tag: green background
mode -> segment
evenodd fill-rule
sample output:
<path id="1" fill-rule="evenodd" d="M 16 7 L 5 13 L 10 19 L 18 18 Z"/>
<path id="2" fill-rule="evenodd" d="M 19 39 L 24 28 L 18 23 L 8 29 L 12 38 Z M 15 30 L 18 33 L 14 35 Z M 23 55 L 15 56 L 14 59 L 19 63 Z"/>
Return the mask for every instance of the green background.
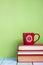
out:
<path id="1" fill-rule="evenodd" d="M 23 42 L 22 33 L 25 32 L 30 32 L 39 33 L 40 35 L 40 40 L 36 43 L 38 44 L 42 44 L 43 42 L 43 0 L 0 0 L 0 56 L 1 58 L 6 57 L 6 58 L 9 57 L 17 57 L 17 50 L 18 44 L 22 44 Z"/>

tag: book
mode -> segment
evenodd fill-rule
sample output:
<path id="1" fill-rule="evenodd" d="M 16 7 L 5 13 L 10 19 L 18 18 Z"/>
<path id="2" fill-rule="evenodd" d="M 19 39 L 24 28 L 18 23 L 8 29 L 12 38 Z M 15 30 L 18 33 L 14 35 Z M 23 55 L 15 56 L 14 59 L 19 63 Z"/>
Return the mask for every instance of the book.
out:
<path id="1" fill-rule="evenodd" d="M 18 62 L 43 62 L 43 56 L 18 56 Z"/>
<path id="2" fill-rule="evenodd" d="M 43 45 L 19 45 L 18 48 L 18 50 L 42 50 L 43 52 Z"/>
<path id="3" fill-rule="evenodd" d="M 30 56 L 32 55 L 35 56 L 33 55 L 37 56 L 35 55 L 39 56 L 43 56 L 43 51 L 18 51 L 18 55 L 21 56 L 28 56 L 26 55 Z"/>
<path id="4" fill-rule="evenodd" d="M 43 65 L 43 62 L 35 62 L 37 63 L 33 63 L 33 65 Z"/>
<path id="5" fill-rule="evenodd" d="M 23 62 L 18 62 L 17 65 L 32 65 L 32 61 L 31 63 L 27 62 L 29 63 Z"/>

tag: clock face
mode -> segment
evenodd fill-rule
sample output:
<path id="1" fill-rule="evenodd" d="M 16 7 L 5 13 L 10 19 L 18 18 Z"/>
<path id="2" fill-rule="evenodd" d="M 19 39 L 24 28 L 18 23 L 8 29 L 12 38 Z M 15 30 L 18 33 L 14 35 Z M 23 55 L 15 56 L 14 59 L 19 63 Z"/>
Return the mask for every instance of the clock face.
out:
<path id="1" fill-rule="evenodd" d="M 26 38 L 27 43 L 28 42 L 32 42 L 32 36 L 30 35 L 29 34 Z"/>

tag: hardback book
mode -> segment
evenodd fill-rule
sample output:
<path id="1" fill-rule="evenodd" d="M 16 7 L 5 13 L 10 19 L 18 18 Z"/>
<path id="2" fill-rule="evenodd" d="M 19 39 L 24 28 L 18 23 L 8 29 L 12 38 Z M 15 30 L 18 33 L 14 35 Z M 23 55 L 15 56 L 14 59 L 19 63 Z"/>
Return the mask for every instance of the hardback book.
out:
<path id="1" fill-rule="evenodd" d="M 33 65 L 43 65 L 43 62 L 34 62 Z"/>
<path id="2" fill-rule="evenodd" d="M 34 50 L 36 51 L 32 51 L 28 50 L 30 51 L 18 51 L 18 56 L 43 56 L 43 51 L 38 51 Z"/>
<path id="3" fill-rule="evenodd" d="M 43 62 L 43 56 L 18 56 L 18 62 Z"/>
<path id="4" fill-rule="evenodd" d="M 32 61 L 30 64 L 30 62 L 26 63 L 28 62 L 18 62 L 17 65 L 32 65 Z"/>
<path id="5" fill-rule="evenodd" d="M 27 50 L 25 51 L 30 50 L 42 50 L 43 52 L 43 45 L 19 45 L 18 48 L 18 50 Z"/>

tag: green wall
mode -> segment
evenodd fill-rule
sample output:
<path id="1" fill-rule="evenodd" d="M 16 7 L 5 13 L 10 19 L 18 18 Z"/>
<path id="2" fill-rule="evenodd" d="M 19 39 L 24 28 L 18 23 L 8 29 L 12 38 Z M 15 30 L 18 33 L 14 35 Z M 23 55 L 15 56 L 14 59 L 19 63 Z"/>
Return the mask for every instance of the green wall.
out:
<path id="1" fill-rule="evenodd" d="M 39 44 L 43 43 L 43 0 L 0 0 L 0 57 L 17 57 L 17 48 L 18 44 L 21 44 L 23 42 L 22 37 L 22 33 L 25 32 L 34 32 L 35 34 L 35 32 L 39 33 L 41 38 L 40 39 L 37 43 Z"/>

